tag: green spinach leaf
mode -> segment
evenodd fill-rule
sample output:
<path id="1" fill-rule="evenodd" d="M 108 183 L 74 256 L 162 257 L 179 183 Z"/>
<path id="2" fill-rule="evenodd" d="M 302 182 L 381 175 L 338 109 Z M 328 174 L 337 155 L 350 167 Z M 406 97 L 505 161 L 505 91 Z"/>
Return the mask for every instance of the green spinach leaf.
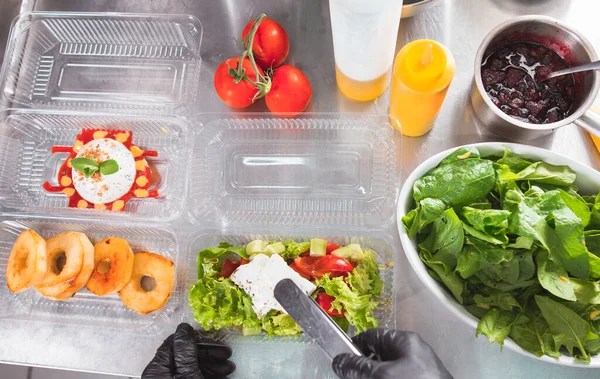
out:
<path id="1" fill-rule="evenodd" d="M 585 348 L 586 341 L 599 338 L 590 330 L 590 324 L 569 308 L 545 296 L 535 296 L 536 303 L 540 309 L 552 332 L 558 349 L 563 345 L 572 356 L 576 347 L 584 360 L 590 360 Z"/>
<path id="2" fill-rule="evenodd" d="M 437 199 L 427 198 L 418 202 L 417 208 L 411 211 L 408 215 L 403 217 L 403 222 L 408 231 L 409 237 L 413 237 L 427 225 L 438 219 L 442 214 L 446 208 L 446 206 L 443 201 Z"/>
<path id="3" fill-rule="evenodd" d="M 485 197 L 495 185 L 496 175 L 492 162 L 488 160 L 472 159 L 464 159 L 440 166 L 432 170 L 425 176 L 415 181 L 413 188 L 415 202 L 428 198 L 433 198 L 441 200 L 446 204 L 451 207 L 469 204 Z"/>

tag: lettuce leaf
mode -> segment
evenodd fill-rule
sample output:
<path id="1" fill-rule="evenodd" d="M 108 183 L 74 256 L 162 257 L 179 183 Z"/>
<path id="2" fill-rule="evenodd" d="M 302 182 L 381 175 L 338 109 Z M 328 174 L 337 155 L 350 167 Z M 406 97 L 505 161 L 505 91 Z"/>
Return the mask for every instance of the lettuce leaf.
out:
<path id="1" fill-rule="evenodd" d="M 372 313 L 377 307 L 379 303 L 373 300 L 370 294 L 362 294 L 358 291 L 364 291 L 366 287 L 354 288 L 341 277 L 329 278 L 328 274 L 322 278 L 317 280 L 317 287 L 321 288 L 329 295 L 336 298 L 332 303 L 332 308 L 339 311 L 343 308 L 345 312 L 344 314 L 348 321 L 352 325 L 359 331 L 363 331 L 370 328 L 375 328 L 378 324 Z M 355 269 L 351 275 L 363 275 L 356 273 Z"/>
<path id="2" fill-rule="evenodd" d="M 289 315 L 285 314 L 279 314 L 275 311 L 270 311 L 262 320 L 262 327 L 269 336 L 294 336 L 302 333 L 302 330 L 296 322 Z"/>

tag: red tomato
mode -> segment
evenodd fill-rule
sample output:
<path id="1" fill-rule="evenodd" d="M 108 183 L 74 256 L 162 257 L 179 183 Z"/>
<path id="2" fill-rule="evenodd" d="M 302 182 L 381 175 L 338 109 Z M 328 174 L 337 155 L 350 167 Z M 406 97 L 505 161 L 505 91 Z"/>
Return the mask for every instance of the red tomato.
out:
<path id="1" fill-rule="evenodd" d="M 214 86 L 217 93 L 222 101 L 232 107 L 239 108 L 245 108 L 252 104 L 255 97 L 259 91 L 258 87 L 248 81 L 243 79 L 236 83 L 236 78 L 230 75 L 230 70 L 236 70 L 239 62 L 239 57 L 234 58 L 230 58 L 220 64 L 216 70 L 214 77 Z M 251 81 L 256 82 L 257 80 L 256 74 L 248 58 L 244 58 L 242 65 L 246 75 Z M 262 76 L 263 73 L 262 69 L 258 67 L 259 72 Z"/>
<path id="2" fill-rule="evenodd" d="M 240 265 L 244 265 L 249 263 L 249 260 L 244 258 L 240 258 Z"/>
<path id="3" fill-rule="evenodd" d="M 331 316 L 343 316 L 344 312 L 340 312 L 336 309 L 331 309 L 332 302 L 335 300 L 335 297 L 329 295 L 323 292 L 318 294 L 316 298 L 316 302 L 325 310 L 325 312 Z"/>
<path id="4" fill-rule="evenodd" d="M 340 246 L 336 244 L 332 243 L 328 243 L 326 247 L 326 254 L 328 255 L 332 253 L 334 251 L 340 248 Z"/>
<path id="5" fill-rule="evenodd" d="M 354 269 L 351 263 L 344 258 L 331 255 L 327 255 L 323 257 L 317 257 L 305 256 L 296 258 L 294 262 L 300 272 L 304 273 L 304 275 L 320 278 L 327 274 L 331 277 L 343 276 Z"/>
<path id="6" fill-rule="evenodd" d="M 311 275 L 301 270 L 300 269 L 296 263 L 294 260 L 294 262 L 288 266 L 291 268 L 299 274 L 299 275 L 308 280 L 311 280 Z"/>
<path id="7" fill-rule="evenodd" d="M 320 258 L 320 260 L 316 263 L 313 276 L 319 278 L 328 273 L 331 278 L 339 276 L 344 276 L 348 273 L 353 271 L 354 268 L 350 262 L 344 258 L 331 255 L 327 255 Z"/>
<path id="8" fill-rule="evenodd" d="M 312 89 L 310 83 L 305 75 L 297 68 L 290 65 L 285 65 L 276 69 L 272 77 L 271 88 L 265 97 L 266 105 L 271 112 L 282 117 L 292 117 L 304 111 L 307 107 L 311 99 L 312 93 Z"/>
<path id="9" fill-rule="evenodd" d="M 260 23 L 257 29 L 254 37 L 252 49 L 256 63 L 263 69 L 274 68 L 279 66 L 283 63 L 287 56 L 289 51 L 289 40 L 285 29 L 278 23 L 272 19 L 268 18 L 264 18 Z M 242 33 L 242 39 L 246 38 L 255 22 L 254 19 L 247 24 Z"/>
<path id="10" fill-rule="evenodd" d="M 229 278 L 234 271 L 240 266 L 240 262 L 227 258 L 224 262 L 221 268 L 220 275 L 219 273 L 220 277 Z"/>

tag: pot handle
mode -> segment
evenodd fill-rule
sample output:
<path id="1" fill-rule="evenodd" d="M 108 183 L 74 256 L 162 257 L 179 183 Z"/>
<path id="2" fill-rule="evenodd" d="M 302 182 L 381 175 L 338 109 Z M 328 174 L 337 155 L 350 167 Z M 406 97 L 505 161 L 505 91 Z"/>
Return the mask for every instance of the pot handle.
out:
<path id="1" fill-rule="evenodd" d="M 574 124 L 584 129 L 593 135 L 600 138 L 600 106 L 592 105 L 580 118 L 574 121 Z"/>

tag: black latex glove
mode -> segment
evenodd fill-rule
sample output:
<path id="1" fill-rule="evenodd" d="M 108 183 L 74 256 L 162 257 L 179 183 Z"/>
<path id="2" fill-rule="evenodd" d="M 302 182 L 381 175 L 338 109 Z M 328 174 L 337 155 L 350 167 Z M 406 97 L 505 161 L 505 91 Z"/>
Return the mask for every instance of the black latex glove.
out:
<path id="1" fill-rule="evenodd" d="M 433 350 L 418 334 L 411 332 L 387 329 L 370 329 L 353 337 L 353 341 L 365 356 L 358 356 L 351 354 L 339 354 L 333 361 L 333 369 L 337 375 L 344 379 L 452 379 L 451 375 L 444 366 Z"/>
<path id="2" fill-rule="evenodd" d="M 235 371 L 235 364 L 228 360 L 232 354 L 231 348 L 212 339 L 203 336 L 186 323 L 182 323 L 177 328 L 175 333 L 166 338 L 162 344 L 157 350 L 155 356 L 142 373 L 142 379 L 202 379 L 223 378 Z"/>

